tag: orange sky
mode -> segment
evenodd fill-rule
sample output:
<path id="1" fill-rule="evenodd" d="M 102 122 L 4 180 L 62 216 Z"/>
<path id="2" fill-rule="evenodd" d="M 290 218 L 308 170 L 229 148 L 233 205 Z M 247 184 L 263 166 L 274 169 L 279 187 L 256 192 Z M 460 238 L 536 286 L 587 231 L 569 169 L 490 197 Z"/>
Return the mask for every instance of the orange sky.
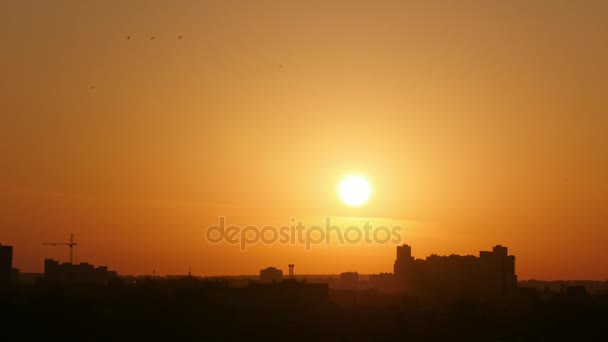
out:
<path id="1" fill-rule="evenodd" d="M 502 243 L 516 256 L 516 271 L 521 279 L 606 279 L 608 274 L 605 246 L 608 241 L 608 20 L 607 1 L 511 1 L 503 3 L 480 1 L 7 1 L 0 2 L 0 243 L 14 245 L 14 264 L 24 272 L 41 272 L 45 256 L 67 261 L 68 248 L 43 246 L 45 241 L 66 241 L 72 231 L 79 245 L 78 260 L 108 266 L 122 274 L 185 274 L 190 266 L 194 275 L 256 274 L 262 267 L 296 265 L 296 273 L 392 272 L 396 245 L 319 246 L 307 252 L 302 246 L 256 245 L 242 253 L 236 246 L 207 244 L 203 231 L 222 216 L 235 225 L 289 223 L 289 218 L 358 217 L 404 225 L 403 241 L 412 245 L 414 257 L 437 254 L 474 254 Z M 348 172 L 365 173 L 375 189 L 368 205 L 348 209 L 336 196 L 336 184 Z"/>

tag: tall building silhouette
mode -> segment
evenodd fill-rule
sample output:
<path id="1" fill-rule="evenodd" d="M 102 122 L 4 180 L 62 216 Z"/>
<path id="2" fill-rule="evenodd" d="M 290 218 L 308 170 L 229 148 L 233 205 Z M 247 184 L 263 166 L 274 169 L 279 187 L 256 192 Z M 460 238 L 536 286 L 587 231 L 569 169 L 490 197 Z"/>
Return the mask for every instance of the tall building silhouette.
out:
<path id="1" fill-rule="evenodd" d="M 397 256 L 394 266 L 394 274 L 399 287 L 403 292 L 414 295 L 440 297 L 454 297 L 494 298 L 509 297 L 515 294 L 517 289 L 517 277 L 515 273 L 515 256 L 509 255 L 507 247 L 499 245 L 494 246 L 492 251 L 480 251 L 479 257 L 468 255 L 464 256 L 458 255 L 441 256 L 433 254 L 424 260 L 412 258 L 410 245 L 397 246 Z"/>
<path id="2" fill-rule="evenodd" d="M 0 287 L 4 287 L 9 285 L 11 278 L 12 269 L 13 247 L 4 245 L 4 246 L 0 244 Z"/>

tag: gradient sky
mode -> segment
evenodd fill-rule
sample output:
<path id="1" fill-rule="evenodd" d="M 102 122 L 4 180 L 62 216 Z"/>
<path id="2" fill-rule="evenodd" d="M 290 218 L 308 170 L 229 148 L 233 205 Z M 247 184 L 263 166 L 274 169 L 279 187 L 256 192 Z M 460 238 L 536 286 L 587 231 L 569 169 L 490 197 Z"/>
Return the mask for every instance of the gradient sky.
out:
<path id="1" fill-rule="evenodd" d="M 190 266 L 195 275 L 256 274 L 262 267 L 296 265 L 296 273 L 392 272 L 396 245 L 320 246 L 307 253 L 301 246 L 255 245 L 245 253 L 230 245 L 209 245 L 203 232 L 221 216 L 234 225 L 289 223 L 289 218 L 361 217 L 404 224 L 404 241 L 413 246 L 413 256 L 423 258 L 430 254 L 474 254 L 503 243 L 516 258 L 516 271 L 521 279 L 608 279 L 608 36 L 608 1 L 62 1 L 3 0 L 0 7 L 0 243 L 14 245 L 14 264 L 24 272 L 41 272 L 45 256 L 67 261 L 68 248 L 43 246 L 46 241 L 66 241 L 72 231 L 79 245 L 77 259 L 131 274 L 185 274 Z M 336 184 L 350 171 L 366 175 L 375 189 L 369 203 L 361 208 L 347 208 L 336 195 Z"/>

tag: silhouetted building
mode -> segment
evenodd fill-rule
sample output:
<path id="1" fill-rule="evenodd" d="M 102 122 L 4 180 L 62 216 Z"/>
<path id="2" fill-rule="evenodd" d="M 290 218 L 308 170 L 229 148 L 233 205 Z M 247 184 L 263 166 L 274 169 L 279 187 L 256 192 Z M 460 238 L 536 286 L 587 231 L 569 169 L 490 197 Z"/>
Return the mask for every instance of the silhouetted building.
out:
<path id="1" fill-rule="evenodd" d="M 117 277 L 117 273 L 114 271 L 108 271 L 107 267 L 105 266 L 94 267 L 93 265 L 86 263 L 75 264 L 67 263 L 60 264 L 59 262 L 52 259 L 45 259 L 44 270 L 44 274 L 47 281 L 54 283 L 81 283 L 108 284 L 110 280 Z"/>
<path id="2" fill-rule="evenodd" d="M 16 268 L 12 268 L 11 270 L 10 283 L 13 284 L 19 284 L 20 282 L 20 270 Z"/>
<path id="3" fill-rule="evenodd" d="M 353 283 L 354 283 L 358 282 L 359 278 L 359 276 L 358 272 L 344 272 L 340 274 L 340 280 L 344 282 Z"/>
<path id="4" fill-rule="evenodd" d="M 269 283 L 278 282 L 282 281 L 283 277 L 283 273 L 282 270 L 280 270 L 274 267 L 269 267 L 260 271 L 260 282 L 265 283 Z"/>
<path id="5" fill-rule="evenodd" d="M 340 274 L 339 281 L 339 288 L 346 289 L 353 289 L 351 290 L 357 289 L 359 281 L 359 276 L 358 272 L 344 272 Z"/>
<path id="6" fill-rule="evenodd" d="M 373 274 L 369 275 L 369 284 L 370 288 L 375 289 L 381 292 L 385 292 L 390 293 L 400 292 L 395 278 L 394 274 L 390 273 L 381 273 L 379 274 Z"/>
<path id="7" fill-rule="evenodd" d="M 12 268 L 13 248 L 12 246 L 4 246 L 0 244 L 0 287 L 5 287 L 9 285 L 11 281 Z"/>
<path id="8" fill-rule="evenodd" d="M 478 257 L 470 255 L 463 256 L 459 255 L 440 256 L 433 254 L 424 260 L 411 257 L 411 247 L 407 244 L 397 247 L 397 258 L 394 265 L 394 273 L 397 281 L 402 291 L 408 294 L 423 296 L 453 297 L 496 298 L 514 296 L 517 290 L 517 277 L 515 273 L 515 256 L 509 255 L 507 248 L 500 245 L 494 246 L 493 251 L 481 251 Z"/>

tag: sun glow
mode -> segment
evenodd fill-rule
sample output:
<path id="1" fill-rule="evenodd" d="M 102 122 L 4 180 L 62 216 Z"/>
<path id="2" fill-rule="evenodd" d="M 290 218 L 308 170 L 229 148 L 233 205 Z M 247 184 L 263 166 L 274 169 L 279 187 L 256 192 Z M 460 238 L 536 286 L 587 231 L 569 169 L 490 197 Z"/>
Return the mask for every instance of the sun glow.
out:
<path id="1" fill-rule="evenodd" d="M 347 205 L 354 206 L 361 206 L 367 202 L 371 193 L 371 187 L 368 181 L 364 178 L 360 176 L 349 176 L 342 180 L 340 184 L 338 192 L 340 197 Z"/>

